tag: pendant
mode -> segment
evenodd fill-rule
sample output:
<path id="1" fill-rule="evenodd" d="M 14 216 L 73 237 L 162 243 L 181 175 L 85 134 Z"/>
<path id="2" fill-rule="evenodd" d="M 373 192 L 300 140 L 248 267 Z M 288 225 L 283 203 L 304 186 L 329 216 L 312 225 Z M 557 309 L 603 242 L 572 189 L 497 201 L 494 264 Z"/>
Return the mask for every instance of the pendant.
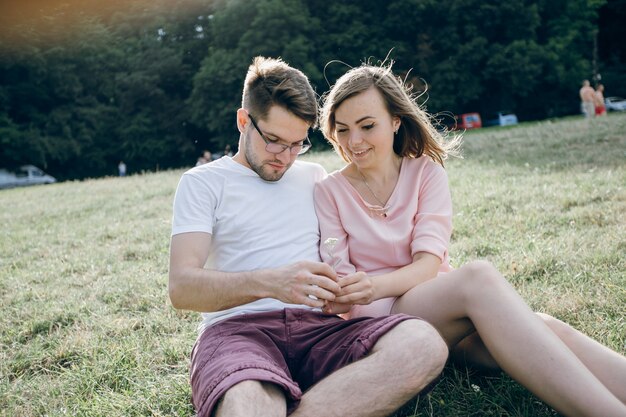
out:
<path id="1" fill-rule="evenodd" d="M 387 216 L 387 211 L 388 211 L 387 207 L 375 206 L 370 206 L 369 208 L 371 216 L 376 216 L 386 218 Z"/>

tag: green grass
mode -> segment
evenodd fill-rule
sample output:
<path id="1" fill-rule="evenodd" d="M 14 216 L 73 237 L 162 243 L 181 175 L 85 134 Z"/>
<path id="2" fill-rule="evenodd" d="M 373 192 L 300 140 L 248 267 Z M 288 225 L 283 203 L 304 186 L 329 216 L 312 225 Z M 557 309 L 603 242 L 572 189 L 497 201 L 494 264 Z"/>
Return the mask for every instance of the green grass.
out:
<path id="1" fill-rule="evenodd" d="M 0 191 L 0 296 L 0 416 L 102 416 L 193 416 L 188 378 L 189 353 L 195 338 L 199 314 L 174 311 L 167 298 L 168 251 L 172 198 L 182 170 L 118 178 L 110 178 Z M 451 256 L 455 266 L 480 257 L 496 264 L 534 309 L 555 315 L 621 353 L 626 352 L 626 114 L 611 116 L 588 123 L 580 117 L 465 133 L 464 158 L 447 161 L 455 211 Z M 398 412 L 396 416 L 551 416 L 556 414 L 512 380 L 501 375 L 482 375 L 470 370 L 448 366 L 441 382 L 430 395 L 414 400 Z M 306 159 L 318 161 L 331 170 L 342 166 L 338 158 L 329 152 L 307 154 Z"/>

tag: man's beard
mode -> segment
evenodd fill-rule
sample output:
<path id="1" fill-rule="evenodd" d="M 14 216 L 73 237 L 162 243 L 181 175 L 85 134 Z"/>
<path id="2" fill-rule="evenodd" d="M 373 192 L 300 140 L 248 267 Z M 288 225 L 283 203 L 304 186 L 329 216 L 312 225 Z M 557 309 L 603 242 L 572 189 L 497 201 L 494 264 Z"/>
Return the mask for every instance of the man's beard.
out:
<path id="1" fill-rule="evenodd" d="M 284 164 L 276 159 L 267 160 L 263 161 L 259 161 L 258 157 L 252 149 L 251 139 L 250 135 L 247 136 L 244 152 L 247 161 L 251 169 L 262 179 L 266 181 L 273 182 L 280 180 L 292 164 L 293 162 L 288 163 L 285 168 L 279 172 L 267 165 L 267 163 L 276 163 L 282 165 Z"/>

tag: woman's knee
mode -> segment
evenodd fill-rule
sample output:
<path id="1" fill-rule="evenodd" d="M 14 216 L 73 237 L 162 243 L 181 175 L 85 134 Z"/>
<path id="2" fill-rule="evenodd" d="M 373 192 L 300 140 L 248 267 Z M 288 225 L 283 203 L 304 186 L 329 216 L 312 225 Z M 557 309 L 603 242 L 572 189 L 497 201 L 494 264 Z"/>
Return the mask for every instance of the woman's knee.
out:
<path id="1" fill-rule="evenodd" d="M 539 312 L 536 313 L 553 332 L 563 340 L 565 340 L 572 336 L 577 332 L 569 325 L 562 321 L 548 314 Z"/>
<path id="2" fill-rule="evenodd" d="M 564 323 L 552 316 L 548 314 L 539 312 L 536 312 L 536 315 L 540 317 L 544 322 L 549 327 L 554 331 L 560 329 Z"/>
<path id="3" fill-rule="evenodd" d="M 478 260 L 467 263 L 457 270 L 459 273 L 459 286 L 471 292 L 497 288 L 502 284 L 506 283 L 506 280 L 500 272 L 496 269 L 494 265 L 487 261 Z"/>
<path id="4" fill-rule="evenodd" d="M 459 269 L 466 271 L 469 277 L 473 279 L 479 279 L 483 277 L 489 277 L 500 276 L 500 274 L 494 265 L 488 261 L 482 260 L 475 260 L 464 265 Z"/>

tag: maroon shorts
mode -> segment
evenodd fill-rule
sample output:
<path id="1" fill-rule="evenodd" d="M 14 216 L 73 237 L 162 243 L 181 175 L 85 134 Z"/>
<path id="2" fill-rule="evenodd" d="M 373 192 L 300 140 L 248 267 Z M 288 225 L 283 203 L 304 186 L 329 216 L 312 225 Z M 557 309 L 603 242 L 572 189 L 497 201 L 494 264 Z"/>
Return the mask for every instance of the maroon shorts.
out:
<path id="1" fill-rule="evenodd" d="M 285 394 L 289 413 L 297 407 L 303 392 L 334 371 L 367 355 L 380 337 L 404 320 L 416 318 L 402 314 L 373 318 L 360 318 L 345 320 L 340 317 L 303 309 L 287 309 L 277 311 L 242 315 L 223 320 L 207 328 L 197 340 L 191 355 L 191 376 L 192 398 L 198 417 L 210 416 L 217 402 L 225 392 L 236 384 L 248 380 L 271 382 L 281 387 Z"/>

